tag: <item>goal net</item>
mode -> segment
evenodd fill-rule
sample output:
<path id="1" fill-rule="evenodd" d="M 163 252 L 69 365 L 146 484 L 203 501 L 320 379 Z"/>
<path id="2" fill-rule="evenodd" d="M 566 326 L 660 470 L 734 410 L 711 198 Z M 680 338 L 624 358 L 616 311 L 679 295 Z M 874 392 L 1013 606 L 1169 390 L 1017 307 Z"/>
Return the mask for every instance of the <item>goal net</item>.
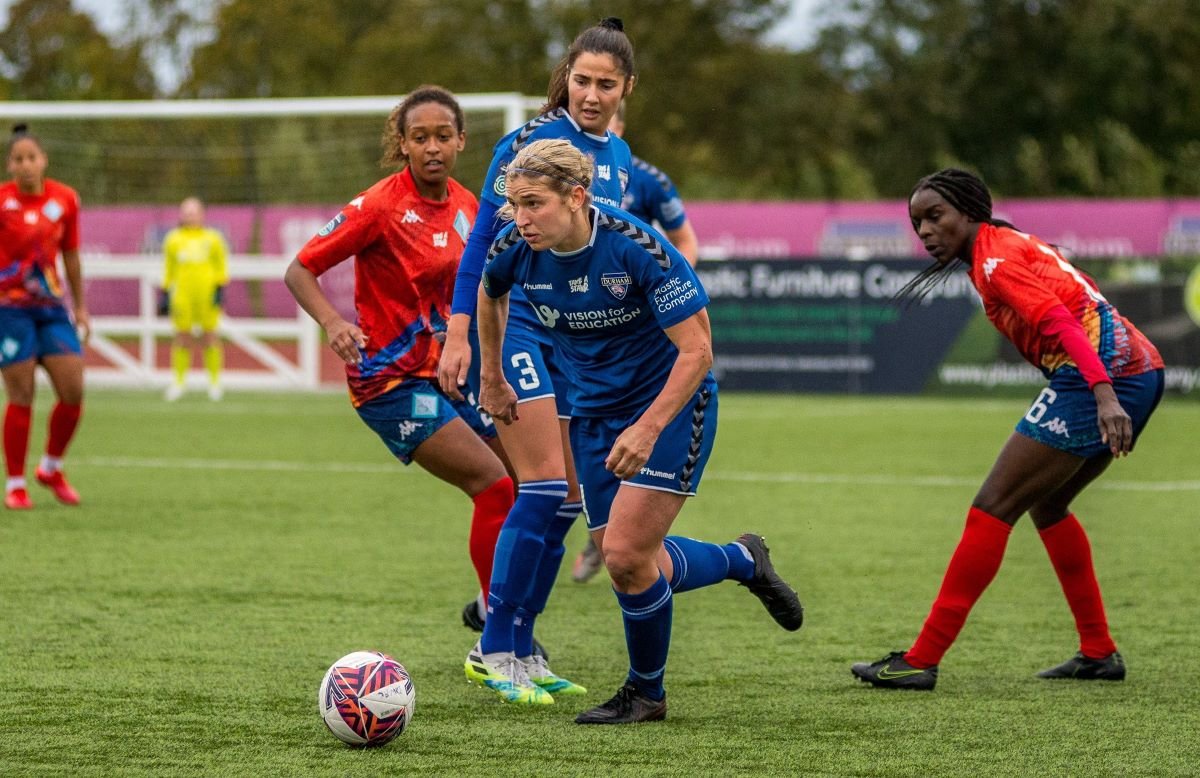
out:
<path id="1" fill-rule="evenodd" d="M 82 198 L 81 227 L 85 282 L 95 333 L 87 352 L 89 383 L 141 387 L 163 386 L 168 382 L 170 322 L 154 313 L 155 288 L 160 282 L 161 244 L 166 232 L 177 224 L 177 206 L 184 197 L 199 196 L 207 205 L 207 223 L 225 234 L 233 254 L 221 333 L 227 342 L 226 385 L 232 388 L 311 388 L 340 382 L 341 370 L 282 284 L 282 268 L 344 203 L 388 173 L 379 166 L 386 118 L 403 96 L 291 99 L 0 103 L 0 118 L 29 124 L 50 155 L 48 175 L 77 188 Z M 472 191 L 479 191 L 496 140 L 526 120 L 542 101 L 513 93 L 457 95 L 466 117 L 467 147 L 458 159 L 454 177 Z M 346 262 L 321 278 L 327 293 L 343 314 L 352 314 L 352 263 Z M 188 381 L 199 384 L 204 380 L 197 362 Z"/>

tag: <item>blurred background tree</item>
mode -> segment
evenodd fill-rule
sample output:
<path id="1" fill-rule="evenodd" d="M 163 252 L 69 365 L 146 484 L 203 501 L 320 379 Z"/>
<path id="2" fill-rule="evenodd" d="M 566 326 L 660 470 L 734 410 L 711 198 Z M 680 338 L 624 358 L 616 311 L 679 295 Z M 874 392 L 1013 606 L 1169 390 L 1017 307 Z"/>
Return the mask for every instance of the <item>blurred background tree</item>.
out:
<path id="1" fill-rule="evenodd" d="M 980 170 L 999 194 L 1014 196 L 1151 196 L 1200 194 L 1200 9 L 1195 0 L 850 0 L 822 5 L 816 15 L 817 32 L 804 48 L 780 44 L 769 34 L 791 5 L 785 0 L 459 0 L 120 0 L 127 25 L 108 38 L 69 0 L 20 0 L 9 7 L 7 27 L 0 34 L 0 96 L 9 99 L 107 99 L 145 97 L 276 97 L 401 94 L 422 83 L 442 83 L 457 92 L 515 91 L 543 96 L 551 68 L 575 34 L 604 15 L 621 16 L 636 48 L 639 82 L 629 104 L 629 140 L 636 153 L 667 170 L 690 199 L 764 198 L 865 199 L 904 196 L 918 177 L 949 162 Z M 263 137 L 222 140 L 301 148 L 312 138 L 299 126 L 275 126 Z M 295 194 L 269 160 L 245 174 L 283 198 Z M 196 126 L 180 133 L 199 145 L 227 133 Z M 471 136 L 473 149 L 489 149 L 499 131 L 485 127 Z M 330 164 L 331 150 L 312 145 L 314 170 Z M 176 74 L 164 88 L 163 69 Z"/>

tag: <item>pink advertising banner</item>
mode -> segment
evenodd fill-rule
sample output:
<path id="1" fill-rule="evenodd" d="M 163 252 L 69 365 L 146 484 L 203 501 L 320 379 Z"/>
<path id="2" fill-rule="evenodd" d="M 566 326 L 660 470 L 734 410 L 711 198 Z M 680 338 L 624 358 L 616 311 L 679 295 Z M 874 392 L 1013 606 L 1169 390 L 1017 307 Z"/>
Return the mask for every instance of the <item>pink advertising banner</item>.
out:
<path id="1" fill-rule="evenodd" d="M 912 230 L 904 201 L 859 203 L 763 202 L 691 202 L 686 208 L 698 237 L 702 259 L 904 258 L 926 258 Z M 1150 200 L 1012 200 L 997 202 L 996 215 L 1081 257 L 1113 257 L 1200 254 L 1200 199 Z M 322 206 L 209 206 L 208 223 L 225 234 L 234 253 L 291 257 L 342 208 L 341 204 Z M 80 216 L 84 257 L 135 254 L 159 255 L 163 236 L 177 221 L 175 206 L 86 206 Z M 234 315 L 292 316 L 296 308 L 281 280 L 257 284 L 235 283 L 228 289 L 227 310 Z M 89 302 L 96 313 L 130 313 L 136 306 L 136 283 L 98 280 L 88 284 Z M 322 276 L 322 284 L 335 304 L 347 317 L 353 314 L 353 262 L 343 263 Z"/>

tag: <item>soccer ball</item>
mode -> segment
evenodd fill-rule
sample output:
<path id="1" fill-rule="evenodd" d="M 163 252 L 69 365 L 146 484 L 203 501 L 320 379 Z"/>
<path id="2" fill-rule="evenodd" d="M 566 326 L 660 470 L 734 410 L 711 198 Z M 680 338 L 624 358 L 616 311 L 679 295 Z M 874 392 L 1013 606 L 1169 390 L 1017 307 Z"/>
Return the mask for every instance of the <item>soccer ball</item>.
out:
<path id="1" fill-rule="evenodd" d="M 345 743 L 356 746 L 379 746 L 389 742 L 403 732 L 411 720 L 415 707 L 415 693 L 412 681 L 404 666 L 386 654 L 369 651 L 358 651 L 347 655 L 336 661 L 326 673 L 318 691 L 318 708 L 323 721 L 332 734 Z"/>

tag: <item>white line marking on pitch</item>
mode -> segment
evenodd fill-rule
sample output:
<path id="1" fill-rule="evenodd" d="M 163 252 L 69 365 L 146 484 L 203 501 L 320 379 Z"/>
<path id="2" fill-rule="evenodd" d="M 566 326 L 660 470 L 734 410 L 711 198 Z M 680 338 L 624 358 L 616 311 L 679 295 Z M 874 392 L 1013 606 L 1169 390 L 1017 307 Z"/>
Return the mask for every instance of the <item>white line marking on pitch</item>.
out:
<path id="1" fill-rule="evenodd" d="M 238 460 L 187 458 L 89 457 L 78 457 L 71 460 L 77 464 L 102 468 L 257 471 L 286 472 L 326 472 L 371 474 L 412 472 L 413 468 L 405 468 L 397 464 L 353 463 L 326 463 L 274 460 Z M 707 474 L 711 480 L 742 482 L 787 484 L 904 486 L 960 488 L 978 486 L 982 481 L 977 477 L 799 473 L 759 473 L 728 471 L 714 471 Z M 1159 492 L 1200 491 L 1200 481 L 1142 481 L 1114 480 L 1098 482 L 1095 487 L 1103 490 Z"/>

